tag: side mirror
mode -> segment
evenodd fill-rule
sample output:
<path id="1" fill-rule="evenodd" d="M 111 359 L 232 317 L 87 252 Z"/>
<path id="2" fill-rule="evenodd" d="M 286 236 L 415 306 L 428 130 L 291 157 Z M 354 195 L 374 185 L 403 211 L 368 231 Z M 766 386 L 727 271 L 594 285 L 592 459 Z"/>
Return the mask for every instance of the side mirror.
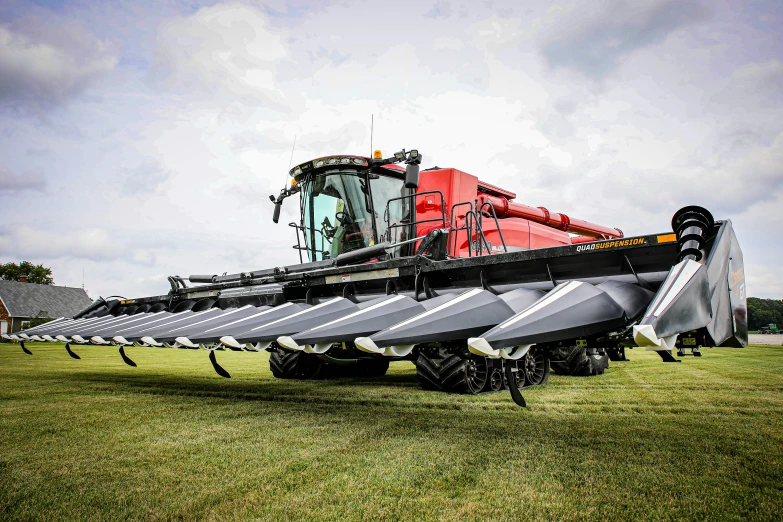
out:
<path id="1" fill-rule="evenodd" d="M 419 165 L 415 163 L 408 163 L 406 167 L 405 182 L 405 188 L 409 188 L 414 189 L 418 188 L 419 182 Z"/>
<path id="2" fill-rule="evenodd" d="M 282 201 L 278 202 L 276 202 L 273 214 L 273 218 L 272 218 L 274 223 L 277 224 L 279 220 L 282 205 Z"/>

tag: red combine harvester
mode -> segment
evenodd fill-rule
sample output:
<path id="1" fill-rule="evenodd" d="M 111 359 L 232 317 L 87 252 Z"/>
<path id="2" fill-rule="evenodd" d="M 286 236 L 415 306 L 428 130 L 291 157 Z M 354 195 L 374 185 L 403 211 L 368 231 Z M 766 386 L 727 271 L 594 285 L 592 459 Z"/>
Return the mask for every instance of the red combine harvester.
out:
<path id="1" fill-rule="evenodd" d="M 742 254 L 730 221 L 715 221 L 707 210 L 693 205 L 675 212 L 670 231 L 624 239 L 622 231 L 514 202 L 516 195 L 453 168 L 419 170 L 422 157 L 417 150 L 402 151 L 389 158 L 338 155 L 319 158 L 291 168 L 292 183 L 276 197 L 273 221 L 277 224 L 284 199 L 300 194 L 300 222 L 288 224 L 296 230 L 299 264 L 228 275 L 171 276 L 168 294 L 141 298 L 101 298 L 73 319 L 62 318 L 9 339 L 28 340 L 64 342 L 71 357 L 73 344 L 116 345 L 126 363 L 135 366 L 124 351 L 130 346 L 206 349 L 218 375 L 231 376 L 217 362 L 214 350 L 269 351 L 271 372 L 278 378 L 312 379 L 333 376 L 377 376 L 385 373 L 391 360 L 408 360 L 414 362 L 421 387 L 464 394 L 508 389 L 516 403 L 525 405 L 520 389 L 546 383 L 551 369 L 569 375 L 601 375 L 610 360 L 624 360 L 626 347 L 641 346 L 658 352 L 664 361 L 676 361 L 673 353 L 701 356 L 700 347 L 744 347 L 747 343 L 747 323 Z"/>

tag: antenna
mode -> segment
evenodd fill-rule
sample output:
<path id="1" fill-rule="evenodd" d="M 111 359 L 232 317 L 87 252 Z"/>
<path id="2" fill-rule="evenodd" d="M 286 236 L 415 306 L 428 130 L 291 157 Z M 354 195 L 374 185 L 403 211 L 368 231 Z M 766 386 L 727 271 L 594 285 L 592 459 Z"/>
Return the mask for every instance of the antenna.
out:
<path id="1" fill-rule="evenodd" d="M 295 135 L 290 158 L 288 170 L 286 171 L 284 185 L 278 197 L 276 199 L 274 195 L 270 195 L 270 200 L 275 204 L 272 221 L 277 224 L 279 220 L 283 200 L 294 192 L 293 189 L 288 189 L 288 177 L 291 170 L 291 167 L 296 144 L 297 136 Z"/>
<path id="2" fill-rule="evenodd" d="M 82 287 L 83 290 L 84 288 L 84 277 L 85 271 L 83 267 Z"/>
<path id="3" fill-rule="evenodd" d="M 371 144 L 370 142 L 371 148 L 369 157 L 370 156 L 372 159 L 373 155 L 373 141 L 374 121 L 374 114 L 371 114 Z"/>
<path id="4" fill-rule="evenodd" d="M 294 141 L 293 143 L 292 150 L 289 162 L 289 166 L 286 172 L 286 175 L 283 189 L 287 188 L 288 182 L 287 184 L 288 178 L 288 177 L 291 167 L 296 144 L 297 136 L 295 135 Z"/>

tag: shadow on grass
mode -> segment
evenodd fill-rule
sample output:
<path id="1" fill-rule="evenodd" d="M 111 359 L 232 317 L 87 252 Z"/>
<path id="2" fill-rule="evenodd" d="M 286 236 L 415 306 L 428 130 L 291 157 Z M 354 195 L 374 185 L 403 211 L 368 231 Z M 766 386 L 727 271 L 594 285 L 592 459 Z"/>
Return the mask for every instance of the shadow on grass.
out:
<path id="1" fill-rule="evenodd" d="M 187 397 L 205 397 L 233 401 L 261 401 L 310 404 L 316 405 L 376 406 L 431 408 L 442 409 L 460 409 L 470 396 L 425 391 L 420 388 L 415 374 L 393 374 L 372 378 L 348 377 L 328 379 L 308 380 L 262 378 L 256 381 L 219 379 L 199 376 L 151 375 L 122 376 L 111 372 L 80 372 L 67 376 L 68 381 L 79 384 L 80 389 L 88 387 L 97 392 L 132 393 Z"/>

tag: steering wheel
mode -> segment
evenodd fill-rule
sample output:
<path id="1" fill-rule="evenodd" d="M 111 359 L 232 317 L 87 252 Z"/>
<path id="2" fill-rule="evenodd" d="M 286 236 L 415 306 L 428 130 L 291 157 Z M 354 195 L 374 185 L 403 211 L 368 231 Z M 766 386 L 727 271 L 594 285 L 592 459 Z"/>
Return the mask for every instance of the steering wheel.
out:
<path id="1" fill-rule="evenodd" d="M 343 226 L 355 224 L 354 220 L 347 213 L 343 211 L 342 211 L 335 213 L 335 219 L 339 221 Z"/>

